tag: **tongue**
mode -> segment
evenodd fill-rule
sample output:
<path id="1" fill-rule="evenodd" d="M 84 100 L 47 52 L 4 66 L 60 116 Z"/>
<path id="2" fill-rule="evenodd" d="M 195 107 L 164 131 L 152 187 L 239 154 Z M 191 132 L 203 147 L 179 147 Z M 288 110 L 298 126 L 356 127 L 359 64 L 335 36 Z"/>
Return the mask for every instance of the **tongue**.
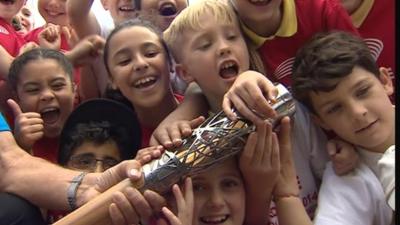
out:
<path id="1" fill-rule="evenodd" d="M 230 77 L 235 77 L 237 74 L 237 72 L 235 68 L 231 67 L 223 69 L 220 72 L 220 76 L 225 79 L 232 78 Z"/>
<path id="2" fill-rule="evenodd" d="M 57 110 L 52 111 L 46 112 L 41 114 L 42 120 L 43 118 L 44 123 L 49 124 L 51 124 L 57 121 L 59 117 L 59 111 Z"/>

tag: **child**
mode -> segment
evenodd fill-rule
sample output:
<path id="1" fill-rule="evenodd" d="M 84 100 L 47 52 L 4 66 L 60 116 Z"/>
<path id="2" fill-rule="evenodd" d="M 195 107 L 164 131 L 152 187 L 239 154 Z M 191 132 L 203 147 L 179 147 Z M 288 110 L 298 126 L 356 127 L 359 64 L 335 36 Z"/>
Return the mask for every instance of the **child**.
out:
<path id="1" fill-rule="evenodd" d="M 14 21 L 16 25 L 16 30 L 23 35 L 27 34 L 29 32 L 33 29 L 34 25 L 34 21 L 33 14 L 31 10 L 27 4 L 25 4 L 20 10 L 18 14 L 14 17 Z"/>
<path id="2" fill-rule="evenodd" d="M 351 173 L 343 177 L 337 177 L 329 166 L 325 172 L 320 192 L 319 209 L 315 220 L 316 224 L 389 224 L 392 220 L 392 212 L 386 204 L 382 204 L 386 198 L 390 207 L 394 210 L 394 195 L 395 191 L 394 178 L 394 162 L 395 136 L 394 108 L 388 97 L 394 92 L 388 69 L 382 67 L 378 68 L 370 51 L 363 40 L 344 32 L 332 32 L 332 33 L 317 35 L 305 46 L 297 54 L 293 69 L 293 92 L 295 97 L 309 109 L 314 119 L 321 127 L 333 131 L 344 140 L 355 145 L 361 155 L 362 163 Z"/>
<path id="3" fill-rule="evenodd" d="M 354 25 L 360 34 L 364 39 L 371 50 L 373 54 L 374 58 L 376 58 L 378 66 L 388 67 L 390 69 L 393 85 L 395 84 L 394 80 L 396 72 L 395 67 L 395 55 L 394 51 L 395 47 L 395 1 L 387 0 L 376 1 L 372 0 L 341 0 L 344 7 L 350 16 Z M 390 97 L 394 100 L 394 96 Z"/>
<path id="4" fill-rule="evenodd" d="M 13 62 L 10 69 L 8 82 L 15 94 L 18 104 L 10 99 L 9 104 L 14 114 L 15 122 L 14 134 L 18 144 L 24 149 L 28 151 L 32 151 L 33 155 L 46 159 L 52 162 L 57 162 L 58 140 L 62 128 L 66 120 L 74 108 L 75 88 L 72 78 L 72 73 L 73 69 L 71 64 L 63 54 L 55 50 L 37 48 L 27 52 L 16 58 Z"/>
<path id="5" fill-rule="evenodd" d="M 287 0 L 265 1 L 261 3 L 253 1 L 229 0 L 237 12 L 241 22 L 241 25 L 245 33 L 252 41 L 256 45 L 265 65 L 266 75 L 270 80 L 282 83 L 289 88 L 291 84 L 290 73 L 290 69 L 297 50 L 310 38 L 317 32 L 332 30 L 343 30 L 356 33 L 358 32 L 353 26 L 349 17 L 338 0 Z"/>
<path id="6" fill-rule="evenodd" d="M 162 38 L 161 33 L 154 25 L 139 18 L 119 24 L 111 33 L 107 39 L 104 54 L 104 62 L 112 82 L 112 86 L 127 103 L 131 107 L 133 107 L 140 122 L 142 130 L 142 147 L 148 146 L 151 133 L 161 120 L 177 107 L 182 97 L 173 93 L 170 84 L 171 59 L 167 48 Z M 133 40 L 132 37 L 138 37 Z"/>
<path id="7" fill-rule="evenodd" d="M 135 158 L 136 152 L 138 151 L 141 140 L 139 130 L 139 124 L 133 111 L 124 105 L 115 101 L 104 99 L 93 99 L 85 102 L 79 105 L 71 114 L 67 120 L 61 133 L 58 160 L 59 164 L 71 168 L 91 172 L 101 172 L 115 165 L 121 161 Z"/>
<path id="8" fill-rule="evenodd" d="M 197 4 L 193 4 L 178 15 L 164 34 L 167 41 L 173 52 L 178 64 L 176 70 L 186 81 L 198 83 L 209 102 L 211 111 L 215 112 L 220 111 L 223 97 L 238 77 L 254 76 L 256 81 L 255 73 L 261 77 L 265 76 L 254 72 L 248 74 L 249 64 L 246 45 L 241 35 L 235 14 L 225 3 L 217 1 L 202 1 Z M 326 138 L 320 129 L 311 123 L 310 118 L 299 105 L 294 120 L 293 142 L 296 165 L 301 196 L 311 218 L 317 205 L 318 178 L 322 176 L 323 169 L 328 158 L 326 152 L 322 150 L 325 146 Z M 257 210 L 265 216 L 267 215 L 269 200 L 261 197 L 266 190 L 259 190 L 253 200 L 267 207 L 254 207 L 254 215 Z M 249 92 L 253 95 L 262 95 L 262 91 L 268 96 L 273 96 L 268 91 L 272 90 L 271 85 L 266 84 L 260 92 Z M 257 221 L 256 216 L 246 213 L 250 219 Z M 274 206 L 270 217 L 275 217 Z M 274 218 L 271 223 L 276 223 Z M 251 179 L 250 176 L 244 179 Z M 259 178 L 253 181 L 258 182 Z"/>
<path id="9" fill-rule="evenodd" d="M 26 43 L 21 34 L 16 31 L 12 25 L 12 20 L 18 13 L 25 3 L 25 0 L 17 0 L 13 1 L 0 1 L 0 50 L 1 58 L 7 59 L 7 63 L 0 66 L 0 111 L 4 113 L 6 117 L 10 113 L 6 104 L 6 100 L 11 97 L 11 93 L 10 88 L 6 83 L 9 65 L 13 59 L 15 57 L 19 54 L 20 48 Z"/>
<path id="10" fill-rule="evenodd" d="M 222 223 L 237 225 L 248 224 L 244 220 L 246 209 L 244 202 L 247 197 L 247 192 L 244 188 L 243 171 L 239 170 L 236 157 L 231 157 L 202 172 L 191 177 L 193 181 L 186 179 L 184 187 L 184 195 L 177 185 L 173 186 L 172 191 L 176 200 L 176 204 L 170 200 L 171 208 L 163 207 L 162 210 L 165 216 L 171 225 L 223 224 Z M 281 121 L 281 130 L 279 136 L 279 143 L 273 144 L 279 149 L 273 154 L 274 147 L 265 149 L 265 153 L 271 156 L 270 172 L 266 178 L 270 181 L 277 204 L 277 211 L 280 222 L 284 225 L 311 225 L 312 223 L 305 210 L 301 200 L 298 197 L 298 189 L 291 151 L 290 136 L 290 125 L 287 117 Z M 273 139 L 277 140 L 275 133 Z M 273 162 L 278 162 L 274 167 Z M 251 146 L 249 142 L 245 146 Z"/>

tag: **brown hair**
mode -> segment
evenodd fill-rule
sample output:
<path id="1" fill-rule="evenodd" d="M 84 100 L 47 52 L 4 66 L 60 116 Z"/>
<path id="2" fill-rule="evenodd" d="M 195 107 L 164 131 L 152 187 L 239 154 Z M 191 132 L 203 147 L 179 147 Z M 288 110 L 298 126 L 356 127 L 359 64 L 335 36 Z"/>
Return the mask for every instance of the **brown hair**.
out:
<path id="1" fill-rule="evenodd" d="M 358 66 L 379 77 L 379 69 L 368 47 L 362 39 L 352 34 L 341 31 L 332 31 L 332 32 L 316 34 L 311 40 L 298 51 L 293 65 L 292 74 L 292 92 L 295 98 L 306 106 L 311 112 L 315 114 L 310 97 L 310 92 L 328 92 L 334 90 L 341 79 L 351 74 L 354 67 Z"/>

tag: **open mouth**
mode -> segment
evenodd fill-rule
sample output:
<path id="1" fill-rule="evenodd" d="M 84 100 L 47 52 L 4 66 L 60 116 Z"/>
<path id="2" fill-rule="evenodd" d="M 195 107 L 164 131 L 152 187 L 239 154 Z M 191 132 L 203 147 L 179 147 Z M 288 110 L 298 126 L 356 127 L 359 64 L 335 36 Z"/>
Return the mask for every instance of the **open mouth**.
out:
<path id="1" fill-rule="evenodd" d="M 203 223 L 208 224 L 221 224 L 225 222 L 229 217 L 229 215 L 224 215 L 226 216 L 208 216 L 200 217 L 200 221 Z"/>
<path id="2" fill-rule="evenodd" d="M 119 7 L 119 10 L 123 12 L 135 12 L 136 8 L 131 5 L 127 5 Z"/>
<path id="3" fill-rule="evenodd" d="M 150 77 L 145 77 L 136 81 L 134 84 L 134 87 L 140 89 L 148 87 L 154 84 L 155 82 L 156 84 L 157 78 L 153 76 L 148 76 Z"/>
<path id="4" fill-rule="evenodd" d="M 255 5 L 265 5 L 269 4 L 272 0 L 249 0 L 249 2 Z"/>
<path id="5" fill-rule="evenodd" d="M 177 9 L 175 5 L 171 3 L 167 2 L 169 3 L 165 3 L 160 6 L 159 10 L 159 14 L 163 16 L 172 16 L 176 14 L 177 13 Z"/>
<path id="6" fill-rule="evenodd" d="M 225 61 L 221 66 L 219 71 L 219 75 L 224 79 L 227 79 L 238 76 L 239 68 L 236 62 L 232 61 Z"/>
<path id="7" fill-rule="evenodd" d="M 0 0 L 0 2 L 7 5 L 11 5 L 15 3 L 15 0 Z"/>
<path id="8" fill-rule="evenodd" d="M 40 113 L 43 120 L 45 124 L 52 124 L 58 121 L 60 114 L 60 110 L 57 108 L 51 107 L 53 108 L 47 108 L 41 111 Z"/>

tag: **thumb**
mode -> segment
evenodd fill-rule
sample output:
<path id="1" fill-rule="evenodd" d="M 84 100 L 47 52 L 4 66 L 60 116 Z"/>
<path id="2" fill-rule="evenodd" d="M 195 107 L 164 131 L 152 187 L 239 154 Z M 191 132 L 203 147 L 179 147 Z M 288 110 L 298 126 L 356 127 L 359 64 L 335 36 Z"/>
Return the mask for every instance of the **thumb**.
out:
<path id="1" fill-rule="evenodd" d="M 202 116 L 200 116 L 190 121 L 189 123 L 192 129 L 194 129 L 198 127 L 200 125 L 205 121 L 205 118 Z"/>
<path id="2" fill-rule="evenodd" d="M 8 99 L 7 102 L 13 113 L 14 117 L 16 117 L 23 113 L 19 105 L 12 99 Z"/>

